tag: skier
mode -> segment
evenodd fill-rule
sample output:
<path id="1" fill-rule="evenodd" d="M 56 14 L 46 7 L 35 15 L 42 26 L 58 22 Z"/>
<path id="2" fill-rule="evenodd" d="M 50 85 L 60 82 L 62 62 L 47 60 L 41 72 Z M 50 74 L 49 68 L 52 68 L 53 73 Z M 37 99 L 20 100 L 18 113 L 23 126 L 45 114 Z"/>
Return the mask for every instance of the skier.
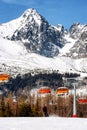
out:
<path id="1" fill-rule="evenodd" d="M 45 104 L 43 107 L 43 113 L 45 117 L 49 117 L 48 116 L 47 106 Z"/>

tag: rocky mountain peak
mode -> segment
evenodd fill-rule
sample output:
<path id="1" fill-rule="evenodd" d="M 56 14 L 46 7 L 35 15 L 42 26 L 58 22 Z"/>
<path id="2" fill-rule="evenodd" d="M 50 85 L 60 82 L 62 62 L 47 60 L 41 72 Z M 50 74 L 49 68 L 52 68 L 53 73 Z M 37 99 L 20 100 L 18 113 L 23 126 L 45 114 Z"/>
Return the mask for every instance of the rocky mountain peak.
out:
<path id="1" fill-rule="evenodd" d="M 59 24 L 58 23 L 57 27 L 59 31 L 63 31 L 64 29 L 63 25 Z"/>
<path id="2" fill-rule="evenodd" d="M 84 24 L 77 23 L 73 24 L 70 28 L 69 33 L 70 33 L 70 37 L 74 40 L 75 40 L 75 42 L 73 46 L 71 48 L 69 52 L 69 56 L 75 58 L 86 58 L 87 56 L 87 24 Z"/>
<path id="3" fill-rule="evenodd" d="M 70 28 L 69 30 L 70 34 L 71 37 L 75 39 L 76 39 L 80 37 L 80 30 L 81 30 L 83 26 L 80 25 L 80 23 L 74 23 Z"/>
<path id="4" fill-rule="evenodd" d="M 65 42 L 64 38 L 63 37 L 65 32 L 63 30 L 64 30 L 63 27 L 61 27 L 62 29 L 61 31 L 57 30 L 59 29 L 55 27 L 50 25 L 46 19 L 42 16 L 34 9 L 29 9 L 25 11 L 21 17 L 21 26 L 17 28 L 11 37 L 11 40 L 16 41 L 21 41 L 26 47 L 29 52 L 33 52 L 38 53 L 45 56 L 49 57 L 53 57 L 59 54 L 59 48 L 62 48 L 64 46 Z"/>
<path id="5" fill-rule="evenodd" d="M 80 38 L 82 33 L 86 31 L 87 31 L 87 24 L 74 23 L 70 28 L 69 31 L 71 37 L 75 39 L 76 39 Z"/>
<path id="6" fill-rule="evenodd" d="M 34 21 L 38 23 L 36 24 L 40 24 L 42 19 L 42 17 L 35 9 L 31 8 L 27 10 L 23 13 L 22 17 L 22 21 L 26 22 L 30 22 Z"/>
<path id="7" fill-rule="evenodd" d="M 27 16 L 31 14 L 36 14 L 37 13 L 36 9 L 32 8 L 29 9 L 28 9 L 23 13 L 23 17 Z"/>

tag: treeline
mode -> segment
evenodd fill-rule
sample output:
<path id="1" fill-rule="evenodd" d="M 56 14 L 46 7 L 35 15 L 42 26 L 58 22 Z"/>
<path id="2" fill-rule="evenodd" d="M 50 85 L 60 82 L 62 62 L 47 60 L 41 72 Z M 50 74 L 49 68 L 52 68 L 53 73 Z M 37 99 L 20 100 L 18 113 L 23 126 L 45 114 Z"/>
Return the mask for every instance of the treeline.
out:
<path id="1" fill-rule="evenodd" d="M 6 84 L 2 85 L 1 89 L 2 87 L 2 90 L 5 86 L 10 92 L 12 91 L 13 92 L 17 92 L 20 88 L 22 90 L 26 89 L 27 85 L 28 87 L 28 91 L 32 89 L 37 87 L 36 81 L 37 82 L 39 80 L 41 80 L 46 81 L 50 83 L 50 86 L 48 87 L 53 87 L 54 82 L 58 82 L 58 86 L 62 86 L 63 82 L 62 78 L 62 74 L 56 73 L 48 73 L 50 74 L 44 73 L 45 74 L 41 73 L 37 74 L 38 75 L 33 75 L 30 73 L 24 75 L 23 76 L 19 75 L 18 74 L 16 78 L 10 78 L 9 82 Z"/>
<path id="2" fill-rule="evenodd" d="M 49 84 L 48 84 L 50 88 L 56 89 L 57 87 L 64 86 L 63 77 L 75 77 L 79 75 L 74 73 L 68 74 L 70 73 L 60 74 L 57 70 L 56 72 L 48 73 L 41 73 L 41 72 L 35 75 L 33 75 L 30 73 L 26 74 L 22 76 L 21 75 L 17 75 L 17 77 L 15 78 L 10 78 L 9 82 L 6 84 L 3 85 L 7 88 L 7 89 L 11 91 L 15 91 L 16 92 L 19 88 L 23 90 L 24 90 L 27 85 L 29 89 L 36 88 L 37 86 L 36 82 L 39 80 L 47 81 Z M 55 87 L 54 85 L 55 82 Z M 3 86 L 2 87 L 3 89 Z"/>
<path id="3" fill-rule="evenodd" d="M 3 97 L 1 97 L 0 100 L 0 117 L 40 117 L 44 116 L 43 113 L 43 108 L 45 104 L 46 106 L 48 111 L 48 115 L 50 116 L 53 115 L 61 117 L 72 117 L 73 113 L 73 95 L 66 96 L 66 97 L 50 95 L 50 94 L 44 97 L 38 96 L 37 94 L 37 98 L 35 95 L 31 96 L 29 95 L 27 98 L 23 95 L 17 98 L 17 100 L 13 100 L 13 94 L 11 94 L 7 97 L 9 98 Z M 87 104 L 79 104 L 77 101 L 77 113 L 78 117 L 87 117 Z"/>
<path id="4" fill-rule="evenodd" d="M 33 105 L 32 106 L 29 102 L 25 102 L 24 100 L 19 101 L 21 100 L 14 102 L 13 99 L 11 97 L 7 98 L 3 98 L 2 96 L 2 99 L 0 101 L 0 117 L 39 117 L 43 116 L 41 109 L 40 111 L 38 105 L 37 104 Z"/>

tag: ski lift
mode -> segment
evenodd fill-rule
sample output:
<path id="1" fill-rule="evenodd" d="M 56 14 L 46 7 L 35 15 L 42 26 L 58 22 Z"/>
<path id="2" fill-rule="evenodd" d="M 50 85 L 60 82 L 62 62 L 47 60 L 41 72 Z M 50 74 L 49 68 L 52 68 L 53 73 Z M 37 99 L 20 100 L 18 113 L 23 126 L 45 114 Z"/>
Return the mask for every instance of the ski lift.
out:
<path id="1" fill-rule="evenodd" d="M 55 93 L 59 96 L 66 95 L 68 95 L 69 91 L 70 90 L 66 87 L 60 87 L 58 88 L 57 88 Z"/>
<path id="2" fill-rule="evenodd" d="M 79 89 L 81 89 L 80 92 L 80 96 L 78 100 L 77 100 L 79 104 L 87 104 L 87 95 L 86 97 L 87 93 L 87 89 L 85 85 L 85 87 L 83 86 Z"/>
<path id="3" fill-rule="evenodd" d="M 78 103 L 81 104 L 87 104 L 87 99 L 83 98 L 79 98 L 81 99 L 78 99 Z"/>
<path id="4" fill-rule="evenodd" d="M 5 74 L 1 73 L 0 76 L 0 82 L 8 82 L 8 81 L 10 77 L 10 75 L 9 74 Z"/>
<path id="5" fill-rule="evenodd" d="M 51 89 L 48 87 L 40 87 L 38 91 L 39 94 L 46 94 L 51 93 Z"/>

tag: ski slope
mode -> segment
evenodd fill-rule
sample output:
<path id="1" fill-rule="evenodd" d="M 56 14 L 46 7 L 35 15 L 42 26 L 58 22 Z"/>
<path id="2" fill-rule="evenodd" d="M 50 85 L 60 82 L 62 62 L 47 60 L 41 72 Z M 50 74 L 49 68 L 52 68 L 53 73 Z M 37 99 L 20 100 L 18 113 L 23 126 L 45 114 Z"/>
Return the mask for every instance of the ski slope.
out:
<path id="1" fill-rule="evenodd" d="M 81 130 L 86 130 L 87 128 L 87 119 L 85 118 L 68 118 L 52 117 L 30 117 L 24 118 L 26 117 L 20 118 L 21 117 L 17 118 L 0 118 L 0 130 L 78 130 L 76 129 Z"/>

